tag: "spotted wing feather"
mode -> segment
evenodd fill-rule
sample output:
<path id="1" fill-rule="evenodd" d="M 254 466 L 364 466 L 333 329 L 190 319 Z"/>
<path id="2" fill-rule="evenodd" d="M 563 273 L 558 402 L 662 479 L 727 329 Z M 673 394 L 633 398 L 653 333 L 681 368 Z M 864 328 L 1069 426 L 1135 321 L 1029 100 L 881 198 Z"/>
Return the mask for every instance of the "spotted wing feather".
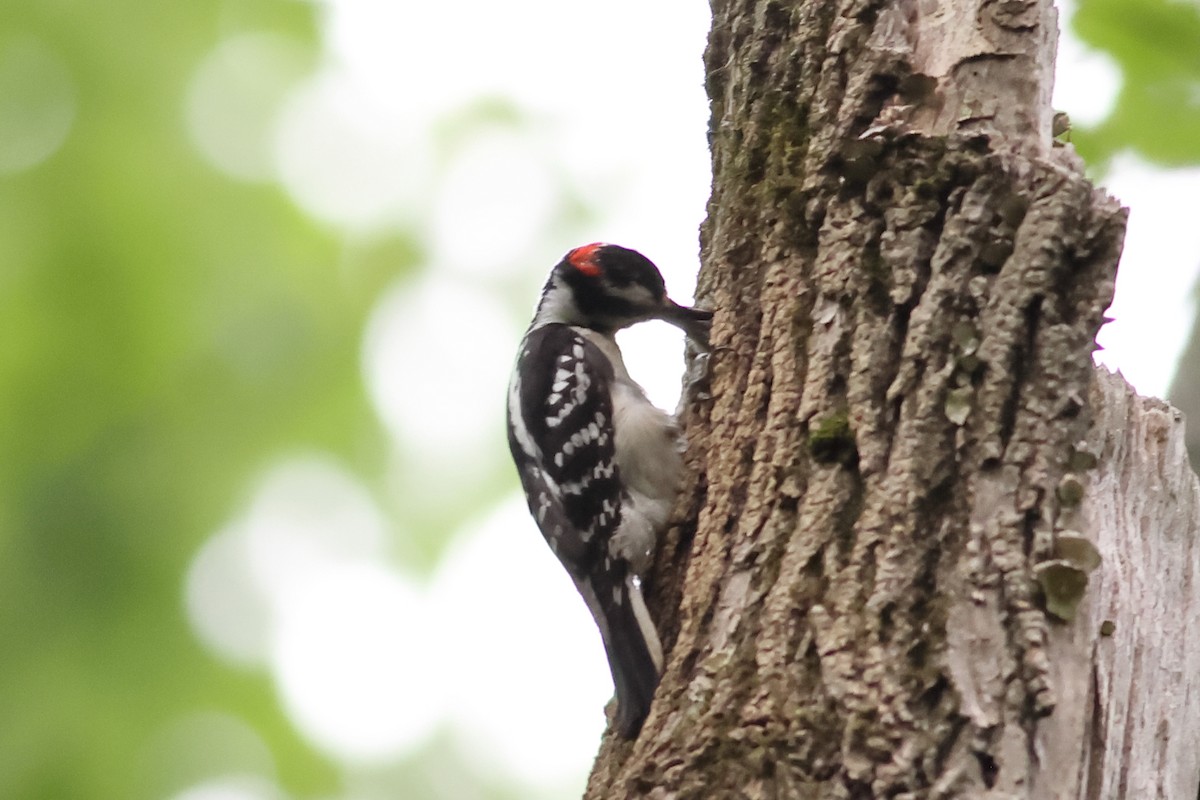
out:
<path id="1" fill-rule="evenodd" d="M 547 540 L 570 571 L 589 570 L 601 555 L 601 544 L 617 529 L 621 487 L 615 460 L 615 443 L 612 431 L 611 365 L 595 346 L 566 325 L 552 324 L 532 330 L 524 340 L 517 374 L 522 376 L 515 400 L 527 434 L 526 441 L 511 442 L 533 514 Z M 554 365 L 549 369 L 521 368 L 527 365 Z"/>

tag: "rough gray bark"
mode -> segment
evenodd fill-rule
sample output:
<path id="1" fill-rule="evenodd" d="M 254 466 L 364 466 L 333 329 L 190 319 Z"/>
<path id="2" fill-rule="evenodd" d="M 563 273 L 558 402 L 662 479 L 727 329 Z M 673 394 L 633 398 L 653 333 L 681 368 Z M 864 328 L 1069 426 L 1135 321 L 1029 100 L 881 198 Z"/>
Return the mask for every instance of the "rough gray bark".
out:
<path id="1" fill-rule="evenodd" d="M 1200 782 L 1200 639 L 1191 634 L 1200 611 L 1200 482 L 1188 464 L 1181 413 L 1160 400 L 1138 398 L 1119 376 L 1100 374 L 1091 400 L 1097 415 L 1086 448 L 1099 456 L 1099 466 L 1089 474 L 1084 499 L 1076 508 L 1080 528 L 1093 538 L 1103 560 L 1091 576 L 1079 624 L 1057 637 L 1084 663 L 1064 673 L 1063 680 L 1075 679 L 1074 694 L 1087 690 L 1066 713 L 1057 712 L 1040 732 L 1045 743 L 1040 747 L 1048 763 L 1071 763 L 1071 755 L 1051 742 L 1078 742 L 1090 735 L 1084 754 L 1086 770 L 1080 777 L 1081 793 L 1065 795 L 1092 798 L 1195 798 Z M 1074 715 L 1080 721 L 1074 732 L 1064 723 Z M 1082 670 L 1090 670 L 1086 687 L 1078 682 Z"/>
<path id="2" fill-rule="evenodd" d="M 670 655 L 651 716 L 633 744 L 606 737 L 585 796 L 679 798 L 1121 797 L 1102 791 L 1122 761 L 1150 756 L 1143 728 L 1121 727 L 1135 692 L 1118 657 L 1140 647 L 1139 663 L 1155 663 L 1162 640 L 1126 640 L 1159 609 L 1194 609 L 1196 587 L 1170 579 L 1125 595 L 1120 546 L 1093 528 L 1092 503 L 1122 509 L 1141 474 L 1086 479 L 1094 456 L 1106 457 L 1105 471 L 1143 451 L 1136 439 L 1122 438 L 1105 404 L 1093 397 L 1092 344 L 1111 294 L 1124 226 L 1124 211 L 1084 180 L 1077 158 L 1051 146 L 1048 98 L 1055 35 L 1052 8 L 1043 1 L 928 3 L 888 0 L 717 0 L 707 56 L 715 185 L 702 235 L 701 299 L 717 311 L 707 375 L 691 386 L 686 413 L 693 481 L 652 576 L 653 603 Z M 1177 545 L 1159 550 L 1191 566 L 1195 560 L 1195 504 L 1178 523 Z M 1145 721 L 1165 720 L 1157 691 L 1135 705 Z M 1185 709 L 1167 724 L 1196 731 L 1195 710 Z M 1187 689 L 1180 662 L 1162 684 Z M 1126 601 L 1139 604 L 1129 624 L 1115 616 Z M 1117 625 L 1101 642 L 1097 612 Z M 1088 431 L 1106 443 L 1103 454 L 1089 450 Z M 1195 768 L 1180 768 L 1178 785 L 1196 781 Z M 1083 589 L 1095 553 L 1100 547 L 1101 565 Z"/>

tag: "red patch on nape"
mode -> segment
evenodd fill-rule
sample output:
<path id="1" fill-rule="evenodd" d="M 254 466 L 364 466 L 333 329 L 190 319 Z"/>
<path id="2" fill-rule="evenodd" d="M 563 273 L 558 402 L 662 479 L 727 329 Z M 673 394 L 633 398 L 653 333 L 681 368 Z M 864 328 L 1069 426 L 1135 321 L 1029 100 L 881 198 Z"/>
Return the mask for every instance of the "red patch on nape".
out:
<path id="1" fill-rule="evenodd" d="M 592 243 L 571 250 L 566 257 L 567 261 L 578 271 L 590 277 L 598 277 L 602 270 L 596 258 L 597 253 L 605 245 L 601 243 Z"/>

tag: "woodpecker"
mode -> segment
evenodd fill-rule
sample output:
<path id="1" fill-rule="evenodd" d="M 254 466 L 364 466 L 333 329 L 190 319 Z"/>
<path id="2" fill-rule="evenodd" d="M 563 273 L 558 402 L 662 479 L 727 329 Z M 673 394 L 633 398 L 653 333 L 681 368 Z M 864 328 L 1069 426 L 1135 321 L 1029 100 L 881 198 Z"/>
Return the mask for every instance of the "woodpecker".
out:
<path id="1" fill-rule="evenodd" d="M 650 403 L 643 389 L 630 377 L 615 339 L 616 331 L 644 320 L 661 319 L 679 327 L 702 348 L 706 347 L 711 312 L 679 305 L 668 298 L 659 269 L 641 253 L 617 245 L 594 243 L 570 250 L 550 272 L 529 328 L 522 341 L 508 392 L 508 441 L 531 513 L 550 547 L 570 575 L 599 627 L 617 696 L 616 731 L 627 740 L 636 737 L 648 713 L 662 671 L 662 646 L 643 597 L 640 580 L 652 561 L 658 535 L 665 527 L 681 483 L 681 441 L 674 418 Z"/>

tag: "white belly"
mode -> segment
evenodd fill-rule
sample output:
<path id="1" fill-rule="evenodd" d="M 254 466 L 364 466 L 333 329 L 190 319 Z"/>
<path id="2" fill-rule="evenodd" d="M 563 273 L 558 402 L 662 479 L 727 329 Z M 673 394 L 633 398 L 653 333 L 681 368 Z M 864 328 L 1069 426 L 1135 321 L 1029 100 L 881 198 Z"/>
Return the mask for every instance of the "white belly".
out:
<path id="1" fill-rule="evenodd" d="M 628 499 L 622 509 L 622 524 L 609 545 L 613 553 L 630 561 L 637 573 L 644 573 L 652 560 L 658 534 L 665 528 L 681 482 L 682 464 L 679 431 L 672 416 L 652 404 L 639 385 L 630 378 L 614 338 L 585 328 L 574 328 L 603 351 L 613 365 L 614 379 L 612 388 L 615 458 Z"/>
<path id="2" fill-rule="evenodd" d="M 657 537 L 666 526 L 681 482 L 682 465 L 677 428 L 672 417 L 649 402 L 640 388 L 630 382 L 620 381 L 613 388 L 616 460 L 628 497 L 624 509 L 622 524 L 613 541 L 614 547 L 632 562 L 637 572 L 644 572 L 652 559 Z"/>

